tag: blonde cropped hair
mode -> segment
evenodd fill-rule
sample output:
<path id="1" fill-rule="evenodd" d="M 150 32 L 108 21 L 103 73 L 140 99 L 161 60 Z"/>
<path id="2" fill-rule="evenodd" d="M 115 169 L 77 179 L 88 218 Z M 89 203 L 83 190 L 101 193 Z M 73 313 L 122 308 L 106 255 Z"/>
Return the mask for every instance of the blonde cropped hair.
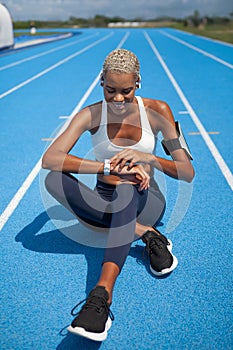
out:
<path id="1" fill-rule="evenodd" d="M 103 75 L 103 78 L 108 71 L 112 71 L 122 73 L 134 73 L 136 79 L 140 79 L 140 64 L 138 59 L 136 55 L 132 52 L 128 50 L 124 49 L 117 49 L 113 51 L 106 57 L 106 58 L 103 65 L 102 77 Z"/>

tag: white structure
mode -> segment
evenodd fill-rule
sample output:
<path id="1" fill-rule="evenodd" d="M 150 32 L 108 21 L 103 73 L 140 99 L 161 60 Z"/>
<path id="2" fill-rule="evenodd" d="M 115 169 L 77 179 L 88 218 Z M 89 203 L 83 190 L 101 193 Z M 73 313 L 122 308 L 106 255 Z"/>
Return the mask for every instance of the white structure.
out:
<path id="1" fill-rule="evenodd" d="M 0 50 L 3 49 L 12 47 L 14 44 L 14 36 L 12 20 L 9 12 L 7 8 L 2 4 L 0 4 Z"/>
<path id="2" fill-rule="evenodd" d="M 115 27 L 141 27 L 145 26 L 145 22 L 110 22 L 109 24 L 108 22 L 108 27 L 114 28 Z"/>

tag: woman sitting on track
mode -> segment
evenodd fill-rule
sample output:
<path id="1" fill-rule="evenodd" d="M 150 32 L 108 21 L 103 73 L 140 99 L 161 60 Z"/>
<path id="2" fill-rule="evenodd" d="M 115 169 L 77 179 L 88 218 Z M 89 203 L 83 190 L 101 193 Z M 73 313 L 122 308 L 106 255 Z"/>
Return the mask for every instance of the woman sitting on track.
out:
<path id="1" fill-rule="evenodd" d="M 115 281 L 120 273 L 135 237 L 140 238 L 146 245 L 150 261 L 150 267 L 153 274 L 159 276 L 169 273 L 177 267 L 177 260 L 171 251 L 171 242 L 156 229 L 156 225 L 163 215 L 165 207 L 165 200 L 154 179 L 153 168 L 157 169 L 172 177 L 186 181 L 191 182 L 194 176 L 194 171 L 190 161 L 187 144 L 181 141 L 181 134 L 177 131 L 175 122 L 170 109 L 165 102 L 135 96 L 135 92 L 140 83 L 139 63 L 137 57 L 130 51 L 123 49 L 117 49 L 110 53 L 105 60 L 101 77 L 101 83 L 104 93 L 104 100 L 81 110 L 72 120 L 67 129 L 53 142 L 44 155 L 42 164 L 43 168 L 52 170 L 46 177 L 46 187 L 50 194 L 71 211 L 83 222 L 96 227 L 108 228 L 108 238 L 103 260 L 101 274 L 95 287 L 90 293 L 83 306 L 68 328 L 70 332 L 98 341 L 105 340 L 113 318 L 110 308 Z M 85 130 L 90 131 L 96 160 L 89 160 L 68 154 Z M 161 130 L 166 151 L 172 156 L 172 160 L 157 157 L 153 154 L 157 135 Z M 94 190 L 90 189 L 69 173 L 92 174 L 97 174 L 97 182 Z"/>

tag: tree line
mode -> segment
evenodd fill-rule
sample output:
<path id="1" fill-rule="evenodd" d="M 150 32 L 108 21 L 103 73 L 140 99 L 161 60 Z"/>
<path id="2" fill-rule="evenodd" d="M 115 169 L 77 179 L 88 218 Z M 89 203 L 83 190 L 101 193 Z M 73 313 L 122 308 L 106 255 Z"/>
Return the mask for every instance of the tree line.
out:
<path id="1" fill-rule="evenodd" d="M 166 16 L 156 18 L 152 19 L 146 20 L 142 18 L 135 18 L 130 20 L 119 16 L 109 17 L 102 15 L 98 14 L 91 18 L 82 18 L 71 16 L 68 20 L 62 21 L 49 21 L 33 20 L 33 25 L 38 28 L 46 28 L 77 27 L 85 28 L 86 27 L 108 27 L 109 23 L 137 22 L 153 26 L 153 24 L 167 22 L 176 23 L 180 23 L 186 26 L 190 26 L 197 27 L 202 24 L 226 24 L 232 21 L 233 16 L 233 12 L 226 17 L 217 17 L 219 16 L 209 17 L 210 16 L 201 17 L 197 9 L 193 14 L 187 17 L 182 19 Z M 27 21 L 14 21 L 14 29 L 25 29 L 30 27 L 32 23 L 32 19 Z"/>

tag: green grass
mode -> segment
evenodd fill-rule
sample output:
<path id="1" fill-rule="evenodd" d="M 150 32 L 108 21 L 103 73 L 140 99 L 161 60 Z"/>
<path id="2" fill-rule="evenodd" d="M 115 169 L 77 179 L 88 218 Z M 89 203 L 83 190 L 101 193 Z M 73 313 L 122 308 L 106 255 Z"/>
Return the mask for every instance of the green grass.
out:
<path id="1" fill-rule="evenodd" d="M 179 29 L 185 31 L 202 36 L 208 37 L 214 39 L 233 44 L 233 21 L 230 22 L 226 24 L 209 24 L 205 26 L 197 28 L 184 26 L 183 24 L 175 24 L 171 26 L 174 28 Z"/>

